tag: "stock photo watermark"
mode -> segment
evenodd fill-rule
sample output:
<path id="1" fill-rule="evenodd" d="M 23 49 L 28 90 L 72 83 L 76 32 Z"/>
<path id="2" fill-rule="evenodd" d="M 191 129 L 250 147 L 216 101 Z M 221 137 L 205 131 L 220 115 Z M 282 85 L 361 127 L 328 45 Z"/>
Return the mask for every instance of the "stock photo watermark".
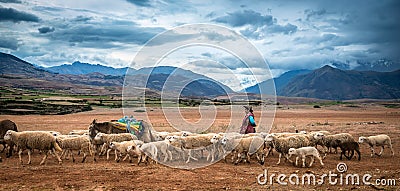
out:
<path id="1" fill-rule="evenodd" d="M 263 170 L 265 171 L 257 176 L 257 183 L 260 185 L 273 185 L 274 183 L 285 186 L 286 185 L 322 185 L 326 184 L 333 185 L 361 185 L 390 186 L 396 186 L 397 184 L 396 179 L 373 179 L 372 175 L 367 173 L 363 174 L 353 173 L 347 173 L 348 167 L 345 163 L 338 163 L 337 166 L 336 171 L 331 171 L 331 170 L 326 173 L 319 175 L 312 173 L 299 174 L 295 173 L 290 174 L 276 173 L 269 173 L 267 168 Z"/>

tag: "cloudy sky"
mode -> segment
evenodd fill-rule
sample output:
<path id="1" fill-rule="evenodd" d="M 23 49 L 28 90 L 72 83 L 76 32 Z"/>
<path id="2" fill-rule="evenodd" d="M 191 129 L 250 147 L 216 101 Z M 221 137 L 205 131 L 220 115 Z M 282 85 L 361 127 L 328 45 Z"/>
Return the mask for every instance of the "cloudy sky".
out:
<path id="1" fill-rule="evenodd" d="M 158 34 L 182 25 L 197 23 L 221 25 L 235 31 L 249 40 L 265 58 L 273 75 L 276 76 L 286 71 L 296 69 L 316 69 L 334 60 L 353 62 L 357 60 L 372 61 L 383 58 L 399 61 L 400 43 L 400 1 L 394 0 L 338 0 L 334 1 L 300 0 L 271 1 L 223 0 L 219 1 L 161 0 L 62 0 L 41 1 L 29 0 L 0 0 L 0 51 L 15 55 L 34 64 L 45 66 L 52 66 L 71 63 L 77 61 L 119 67 L 130 66 L 137 52 L 152 38 Z M 244 66 L 223 51 L 204 48 L 181 50 L 181 56 L 186 55 L 181 62 L 186 63 L 187 68 L 218 78 L 227 72 L 220 69 L 221 63 L 232 72 L 239 75 L 239 80 L 242 85 L 252 85 L 255 79 L 246 73 Z M 199 66 L 203 64 L 202 60 L 212 64 L 202 67 L 187 66 L 187 63 L 195 63 Z M 238 90 L 238 85 L 223 79 L 218 79 Z M 164 64 L 180 66 L 176 56 L 173 60 Z M 131 66 L 136 69 L 146 66 L 140 63 L 135 63 Z M 162 43 L 168 43 L 172 39 L 176 41 L 182 39 L 173 36 Z"/>

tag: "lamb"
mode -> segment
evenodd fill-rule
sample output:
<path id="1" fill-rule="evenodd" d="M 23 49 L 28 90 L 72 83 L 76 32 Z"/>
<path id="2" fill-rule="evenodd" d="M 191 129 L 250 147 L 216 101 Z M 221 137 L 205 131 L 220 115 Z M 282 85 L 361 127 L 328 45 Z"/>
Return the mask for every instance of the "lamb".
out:
<path id="1" fill-rule="evenodd" d="M 138 146 L 140 145 L 129 145 L 127 148 L 127 154 L 129 154 L 129 156 L 138 156 L 138 160 L 137 164 L 139 165 L 142 160 L 145 160 L 147 163 L 147 156 L 145 159 L 145 155 L 146 156 L 144 152 L 143 152 L 138 148 L 142 147 L 142 145 Z"/>
<path id="2" fill-rule="evenodd" d="M 359 143 L 355 142 L 349 142 L 347 141 L 343 142 L 340 140 L 336 140 L 337 145 L 341 148 L 340 160 L 342 160 L 342 155 L 343 155 L 349 160 L 351 160 L 354 155 L 354 151 L 356 151 L 358 155 L 358 159 L 359 161 L 361 160 L 361 156 L 360 152 Z M 347 156 L 345 153 L 347 150 L 349 155 L 351 151 L 351 155 Z"/>
<path id="3" fill-rule="evenodd" d="M 96 161 L 96 159 L 92 152 L 89 136 L 83 136 L 57 136 L 56 138 L 59 145 L 63 150 L 63 153 L 60 155 L 62 156 L 68 152 L 69 152 L 72 158 L 72 161 L 75 162 L 75 159 L 73 155 L 73 150 L 78 150 L 79 152 L 83 152 L 83 158 L 81 162 L 84 163 L 87 156 L 87 152 L 89 155 L 94 156 L 93 160 Z"/>
<path id="4" fill-rule="evenodd" d="M 384 148 L 385 145 L 389 146 L 391 150 L 392 156 L 394 156 L 394 152 L 392 146 L 391 140 L 389 136 L 384 134 L 379 135 L 366 137 L 363 136 L 359 137 L 359 141 L 357 141 L 361 144 L 366 142 L 369 146 L 371 150 L 371 157 L 375 154 L 379 156 L 381 156 L 383 152 Z M 381 146 L 382 148 L 380 153 L 378 154 L 376 154 L 373 147 L 375 146 Z"/>
<path id="5" fill-rule="evenodd" d="M 93 140 L 98 143 L 103 143 L 103 145 L 102 147 L 99 155 L 100 155 L 105 151 L 106 147 L 108 147 L 111 142 L 119 142 L 133 140 L 138 140 L 136 136 L 132 134 L 128 133 L 112 134 L 98 133 Z M 111 150 L 112 149 L 108 149 L 106 153 L 107 153 L 107 161 L 109 158 L 109 153 Z M 116 152 L 115 153 L 116 155 Z"/>
<path id="6" fill-rule="evenodd" d="M 115 161 L 118 162 L 119 162 L 124 154 L 126 155 L 123 161 L 125 161 L 128 156 L 131 163 L 132 162 L 130 154 L 127 151 L 128 147 L 130 146 L 134 146 L 138 147 L 144 144 L 143 141 L 139 140 L 131 140 L 131 141 L 113 142 L 111 142 L 109 147 L 114 150 L 117 151 L 118 155 L 115 156 Z"/>
<path id="7" fill-rule="evenodd" d="M 168 161 L 169 160 L 167 159 L 172 160 L 172 154 L 170 150 L 169 149 L 170 144 L 169 140 L 165 140 L 163 141 L 159 141 L 146 143 L 139 147 L 140 153 L 135 153 L 140 156 L 138 160 L 138 164 L 140 164 L 140 162 L 147 161 L 147 156 L 151 156 L 152 159 L 156 161 L 157 161 L 158 157 L 158 152 L 160 152 L 164 155 L 164 159 L 163 161 L 164 163 Z"/>
<path id="8" fill-rule="evenodd" d="M 224 156 L 225 154 L 225 153 L 223 149 L 221 144 L 221 140 L 223 137 L 219 134 L 215 134 L 210 140 L 210 141 L 212 144 L 211 155 L 208 155 L 207 160 L 207 161 L 211 159 L 211 162 L 213 162 L 216 160 L 214 159 L 219 157 L 222 152 Z"/>
<path id="9" fill-rule="evenodd" d="M 296 155 L 295 167 L 296 165 L 297 167 L 299 158 L 301 155 L 302 163 L 302 167 L 306 167 L 305 162 L 307 156 L 311 156 L 311 161 L 309 165 L 309 167 L 311 167 L 314 161 L 314 157 L 316 157 L 319 161 L 322 167 L 324 164 L 322 161 L 322 159 L 318 151 L 315 147 L 302 147 L 300 148 L 290 148 L 288 152 L 289 156 L 289 159 L 292 155 Z"/>
<path id="10" fill-rule="evenodd" d="M 234 139 L 226 137 L 225 137 L 221 140 L 221 144 L 224 146 L 225 150 L 230 150 L 234 153 L 237 153 L 237 159 L 234 164 L 237 165 L 242 159 L 242 153 L 246 153 L 247 158 L 246 162 L 250 162 L 250 155 L 255 154 L 258 160 L 259 164 L 263 165 L 265 157 L 264 156 L 264 152 L 265 144 L 264 139 L 258 136 L 250 136 L 252 137 L 247 137 L 240 139 Z"/>
<path id="11" fill-rule="evenodd" d="M 271 142 L 276 151 L 279 153 L 279 158 L 277 164 L 280 164 L 281 159 L 282 155 L 286 157 L 285 158 L 291 162 L 293 162 L 289 159 L 288 155 L 288 152 L 290 148 L 299 148 L 304 147 L 311 146 L 311 144 L 308 136 L 304 135 L 299 135 L 279 138 L 272 134 L 269 134 L 265 139 L 266 142 Z"/>
<path id="12" fill-rule="evenodd" d="M 5 140 L 9 140 L 14 143 L 17 147 L 19 156 L 20 163 L 22 164 L 22 159 L 21 155 L 24 150 L 28 149 L 28 163 L 26 164 L 31 164 L 31 152 L 34 148 L 35 149 L 46 151 L 44 157 L 40 163 L 40 165 L 43 165 L 47 159 L 48 153 L 53 152 L 57 158 L 59 164 L 63 163 L 62 162 L 56 151 L 62 151 L 62 150 L 58 144 L 55 137 L 51 134 L 46 132 L 36 132 L 32 131 L 26 132 L 17 132 L 9 129 L 4 137 Z"/>

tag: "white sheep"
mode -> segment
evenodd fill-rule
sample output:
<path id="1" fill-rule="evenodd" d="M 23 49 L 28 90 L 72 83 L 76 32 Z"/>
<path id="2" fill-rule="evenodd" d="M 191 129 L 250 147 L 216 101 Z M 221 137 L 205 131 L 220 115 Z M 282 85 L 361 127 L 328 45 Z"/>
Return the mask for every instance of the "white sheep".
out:
<path id="1" fill-rule="evenodd" d="M 56 141 L 56 139 L 51 133 L 45 132 L 37 132 L 33 131 L 25 132 L 17 132 L 12 130 L 8 130 L 4 137 L 5 140 L 9 140 L 14 143 L 17 147 L 19 156 L 20 163 L 22 164 L 22 159 L 21 155 L 24 150 L 28 149 L 28 163 L 26 164 L 31 164 L 31 153 L 33 149 L 37 149 L 42 151 L 46 151 L 44 157 L 40 163 L 40 165 L 44 164 L 46 160 L 49 153 L 53 152 L 57 158 L 59 164 L 63 163 L 62 162 L 56 151 L 62 151 L 62 150 Z"/>
<path id="2" fill-rule="evenodd" d="M 265 160 L 264 152 L 265 144 L 264 139 L 258 136 L 251 136 L 249 137 L 245 137 L 241 139 L 234 139 L 226 137 L 224 137 L 221 141 L 221 143 L 226 151 L 232 151 L 233 153 L 237 153 L 237 159 L 234 164 L 237 165 L 242 159 L 242 154 L 246 154 L 247 158 L 246 162 L 250 162 L 250 156 L 255 153 L 259 163 L 262 165 L 264 164 L 264 158 Z"/>
<path id="3" fill-rule="evenodd" d="M 391 150 L 392 156 L 394 156 L 394 149 L 393 151 L 391 140 L 389 136 L 384 134 L 379 135 L 366 137 L 363 136 L 359 137 L 359 141 L 357 141 L 361 144 L 366 142 L 369 146 L 371 150 L 371 157 L 375 154 L 379 156 L 381 156 L 383 152 L 384 148 L 384 146 L 389 146 Z M 380 153 L 378 154 L 376 154 L 373 147 L 375 146 L 380 146 L 382 147 Z"/>
<path id="4" fill-rule="evenodd" d="M 68 151 L 72 157 L 72 161 L 75 162 L 75 159 L 72 151 L 75 150 L 81 152 L 83 152 L 84 157 L 83 155 L 82 163 L 84 162 L 86 158 L 88 153 L 89 155 L 94 157 L 93 160 L 96 161 L 96 159 L 92 152 L 92 150 L 89 136 L 84 135 L 82 136 L 57 136 L 56 138 L 59 144 L 59 145 L 63 150 L 61 156 L 66 155 Z"/>
<path id="5" fill-rule="evenodd" d="M 169 140 L 165 140 L 163 141 L 159 141 L 146 143 L 139 147 L 141 154 L 137 154 L 140 156 L 141 160 L 137 160 L 139 161 L 138 164 L 141 162 L 147 161 L 147 156 L 151 156 L 152 159 L 156 161 L 158 161 L 158 153 L 162 153 L 160 154 L 164 155 L 164 163 L 168 161 L 168 160 L 172 160 L 172 154 L 170 150 L 169 149 L 170 145 L 170 141 Z"/>
<path id="6" fill-rule="evenodd" d="M 104 152 L 106 151 L 107 155 L 107 160 L 109 160 L 109 154 L 111 150 L 112 149 L 107 149 L 107 152 L 106 149 L 112 141 L 113 142 L 119 142 L 133 140 L 138 140 L 136 136 L 132 134 L 128 133 L 111 134 L 99 133 L 98 133 L 93 140 L 94 141 L 98 143 L 103 143 L 103 145 L 99 154 L 100 155 Z M 116 150 L 115 153 L 116 155 Z"/>
<path id="7" fill-rule="evenodd" d="M 302 161 L 302 167 L 306 167 L 305 162 L 307 156 L 311 156 L 311 161 L 309 165 L 309 167 L 311 167 L 314 161 L 314 157 L 316 157 L 319 161 L 322 167 L 324 164 L 322 161 L 322 159 L 318 151 L 315 147 L 302 147 L 300 148 L 290 148 L 288 152 L 289 156 L 289 158 L 293 155 L 297 156 L 296 157 L 295 164 L 297 167 L 299 157 L 301 157 Z"/>
<path id="8" fill-rule="evenodd" d="M 133 146 L 138 147 L 144 144 L 144 142 L 140 140 L 131 140 L 131 141 L 113 142 L 111 142 L 109 147 L 117 152 L 118 155 L 115 155 L 115 161 L 118 162 L 121 160 L 122 156 L 122 155 L 126 155 L 123 161 L 125 161 L 127 157 L 129 157 L 129 161 L 132 162 L 131 157 L 127 150 L 129 146 Z"/>
<path id="9" fill-rule="evenodd" d="M 266 142 L 271 142 L 276 151 L 279 153 L 279 158 L 277 164 L 280 164 L 281 158 L 283 155 L 288 161 L 292 162 L 289 158 L 288 152 L 290 148 L 299 148 L 304 147 L 311 146 L 311 143 L 309 139 L 309 136 L 305 135 L 298 135 L 287 137 L 282 137 L 280 138 L 273 134 L 269 134 L 265 139 Z"/>

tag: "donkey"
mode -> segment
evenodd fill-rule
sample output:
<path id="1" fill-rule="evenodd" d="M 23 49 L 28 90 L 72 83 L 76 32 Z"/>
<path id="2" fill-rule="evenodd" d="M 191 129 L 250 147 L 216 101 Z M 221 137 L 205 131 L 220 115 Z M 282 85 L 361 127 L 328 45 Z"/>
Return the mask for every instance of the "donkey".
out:
<path id="1" fill-rule="evenodd" d="M 96 134 L 100 132 L 109 134 L 114 133 L 126 133 L 126 130 L 122 130 L 114 127 L 113 123 L 109 122 L 107 122 L 97 123 L 96 119 L 94 119 L 90 125 L 89 128 L 89 135 L 91 140 L 93 140 L 96 135 Z M 141 140 L 146 143 L 155 141 L 155 137 L 153 131 L 154 133 L 154 130 L 151 126 L 151 125 L 144 121 L 141 121 L 144 129 L 143 133 L 141 136 L 137 135 L 139 140 Z"/>

